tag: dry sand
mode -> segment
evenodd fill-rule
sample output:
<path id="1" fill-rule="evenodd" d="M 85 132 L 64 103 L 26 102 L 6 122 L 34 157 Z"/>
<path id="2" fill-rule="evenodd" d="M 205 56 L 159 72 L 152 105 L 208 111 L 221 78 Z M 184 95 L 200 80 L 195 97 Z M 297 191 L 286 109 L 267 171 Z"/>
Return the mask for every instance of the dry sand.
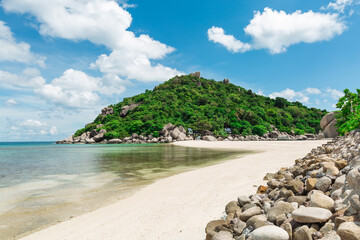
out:
<path id="1" fill-rule="evenodd" d="M 262 151 L 218 164 L 183 173 L 159 180 L 137 192 L 129 198 L 121 200 L 113 204 L 53 226 L 28 236 L 22 239 L 45 240 L 81 240 L 85 239 L 102 240 L 114 239 L 119 240 L 153 240 L 157 239 L 176 240 L 205 239 L 204 229 L 208 221 L 222 217 L 225 205 L 230 201 L 236 200 L 237 196 L 243 194 L 253 194 L 256 190 L 255 185 L 264 184 L 263 177 L 268 172 L 274 172 L 282 167 L 294 164 L 294 160 L 305 156 L 312 149 L 328 141 L 318 141 L 265 142 L 211 142 L 195 141 L 174 143 L 178 146 L 192 147 L 241 149 L 245 150 Z"/>

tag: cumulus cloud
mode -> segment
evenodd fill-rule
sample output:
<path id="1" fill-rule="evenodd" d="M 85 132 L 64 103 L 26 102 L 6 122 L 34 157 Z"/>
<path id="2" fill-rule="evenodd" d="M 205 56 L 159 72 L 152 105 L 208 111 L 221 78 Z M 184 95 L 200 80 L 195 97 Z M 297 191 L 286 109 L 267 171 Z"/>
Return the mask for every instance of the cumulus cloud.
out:
<path id="1" fill-rule="evenodd" d="M 127 51 L 114 50 L 109 56 L 104 54 L 98 57 L 97 61 L 95 63 L 91 64 L 91 68 L 98 69 L 102 72 L 108 74 L 113 74 L 125 77 L 126 79 L 131 80 L 131 79 L 145 82 L 154 81 L 159 81 L 161 82 L 169 79 L 174 76 L 184 74 L 174 69 L 159 64 L 153 65 L 147 56 L 143 54 L 139 54 Z"/>
<path id="2" fill-rule="evenodd" d="M 208 32 L 207 32 L 209 40 L 215 42 L 213 43 L 218 43 L 226 47 L 228 51 L 234 52 L 235 53 L 240 52 L 244 52 L 249 51 L 251 47 L 249 44 L 241 42 L 242 41 L 235 39 L 234 35 L 229 35 L 225 34 L 225 32 L 222 28 L 213 26 L 212 28 L 208 29 Z"/>
<path id="3" fill-rule="evenodd" d="M 316 95 L 321 94 L 321 91 L 319 89 L 315 88 L 309 88 L 305 89 L 305 92 L 309 94 L 313 94 Z"/>
<path id="4" fill-rule="evenodd" d="M 6 107 L 7 106 L 14 106 L 18 104 L 17 101 L 11 98 L 9 99 L 5 102 Z"/>
<path id="5" fill-rule="evenodd" d="M 15 74 L 8 72 L 0 70 L 0 86 L 5 88 L 14 89 L 35 88 L 42 86 L 45 82 L 45 80 L 41 75 L 39 70 L 35 68 L 26 68 L 23 72 L 19 74 Z"/>
<path id="6" fill-rule="evenodd" d="M 328 88 L 326 91 L 330 97 L 336 100 L 344 96 L 344 93 L 343 92 L 336 89 L 334 89 Z"/>
<path id="7" fill-rule="evenodd" d="M 270 98 L 273 98 L 280 97 L 288 99 L 290 101 L 298 101 L 304 103 L 308 103 L 309 101 L 309 97 L 307 96 L 302 92 L 297 92 L 291 89 L 288 88 L 284 90 L 279 92 L 274 92 L 270 94 L 269 95 Z"/>
<path id="8" fill-rule="evenodd" d="M 81 71 L 70 69 L 65 71 L 61 77 L 53 79 L 50 83 L 42 85 L 34 91 L 49 102 L 54 104 L 72 108 L 86 108 L 98 104 L 100 98 L 99 94 L 110 95 L 115 94 L 119 94 L 125 90 L 124 84 L 125 82 L 115 75 L 106 75 L 102 78 L 92 77 Z"/>
<path id="9" fill-rule="evenodd" d="M 358 4 L 358 1 L 350 0 L 336 0 L 334 1 L 329 3 L 326 7 L 322 7 L 323 10 L 329 9 L 343 13 L 347 7 L 352 6 L 354 4 Z"/>
<path id="10" fill-rule="evenodd" d="M 55 126 L 50 126 L 48 123 L 37 120 L 32 119 L 28 119 L 21 122 L 17 123 L 13 125 L 9 128 L 9 132 L 13 135 L 19 136 L 28 135 L 56 135 L 57 133 L 57 127 Z"/>
<path id="11" fill-rule="evenodd" d="M 121 77 L 127 79 L 135 79 L 141 81 L 147 81 L 152 77 L 142 75 L 149 75 L 153 74 L 159 77 L 155 80 L 163 81 L 175 75 L 180 74 L 177 70 L 157 64 L 152 64 L 150 60 L 155 60 L 162 59 L 176 49 L 153 39 L 149 36 L 144 34 L 137 36 L 132 32 L 127 30 L 130 26 L 132 21 L 131 15 L 114 0 L 95 0 L 91 1 L 83 0 L 64 1 L 22 0 L 3 0 L 2 5 L 6 11 L 21 13 L 23 14 L 28 13 L 36 17 L 39 24 L 39 33 L 45 36 L 58 37 L 75 41 L 87 40 L 95 44 L 103 45 L 114 51 L 110 56 L 101 55 L 98 60 L 92 67 L 97 67 L 105 74 L 116 72 Z M 115 62 L 120 56 L 123 62 Z M 145 71 L 141 76 L 137 72 Z"/>
<path id="12" fill-rule="evenodd" d="M 45 58 L 31 53 L 30 49 L 30 45 L 24 42 L 17 42 L 13 35 L 10 28 L 4 22 L 0 20 L 0 61 L 8 61 L 15 62 L 26 63 L 30 64 L 35 63 L 43 67 L 46 66 L 44 62 Z"/>
<path id="13" fill-rule="evenodd" d="M 338 35 L 341 35 L 347 27 L 337 13 L 321 13 L 310 11 L 306 12 L 302 12 L 299 10 L 289 14 L 284 11 L 273 10 L 270 8 L 265 8 L 263 12 L 257 11 L 249 24 L 244 29 L 245 34 L 251 37 L 252 41 L 249 46 L 249 49 L 268 49 L 273 54 L 285 52 L 289 46 L 300 43 L 310 43 L 329 40 Z M 233 51 L 227 47 L 230 46 L 229 40 L 225 42 L 219 42 L 231 51 Z M 230 42 L 235 42 L 240 41 L 233 38 Z M 212 29 L 222 29 L 214 27 L 208 30 L 208 33 Z M 217 30 L 220 34 L 221 37 L 221 30 Z"/>

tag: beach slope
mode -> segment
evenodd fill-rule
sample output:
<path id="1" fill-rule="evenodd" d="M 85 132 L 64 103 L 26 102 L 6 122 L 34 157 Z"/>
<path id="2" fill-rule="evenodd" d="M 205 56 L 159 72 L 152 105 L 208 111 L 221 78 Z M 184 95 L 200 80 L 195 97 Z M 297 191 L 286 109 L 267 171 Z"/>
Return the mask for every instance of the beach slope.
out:
<path id="1" fill-rule="evenodd" d="M 205 239 L 204 227 L 211 219 L 219 219 L 224 211 L 224 207 L 229 201 L 236 200 L 237 196 L 252 194 L 256 192 L 256 186 L 264 183 L 263 178 L 266 173 L 276 171 L 283 167 L 294 165 L 295 159 L 304 157 L 310 150 L 327 142 L 323 141 L 255 142 L 207 142 L 201 141 L 179 142 L 173 143 L 180 146 L 190 147 L 234 149 L 255 151 L 256 153 L 210 166 L 183 173 L 159 180 L 152 184 L 145 187 L 128 198 L 65 222 L 52 226 L 23 238 L 27 240 L 58 240 L 99 239 L 106 240 L 110 239 L 125 240 L 149 240 L 162 239 L 166 240 Z"/>

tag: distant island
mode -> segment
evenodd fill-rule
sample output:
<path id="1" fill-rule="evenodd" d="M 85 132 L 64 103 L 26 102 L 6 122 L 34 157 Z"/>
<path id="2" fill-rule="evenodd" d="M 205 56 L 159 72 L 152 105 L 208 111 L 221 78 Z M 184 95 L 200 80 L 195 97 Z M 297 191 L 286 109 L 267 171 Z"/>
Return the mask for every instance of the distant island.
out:
<path id="1" fill-rule="evenodd" d="M 209 136 L 220 139 L 225 139 L 231 135 L 244 138 L 251 136 L 255 136 L 267 138 L 277 138 L 283 134 L 282 140 L 289 140 L 296 135 L 305 138 L 315 138 L 315 134 L 321 132 L 320 123 L 321 119 L 329 112 L 314 108 L 309 108 L 298 102 L 290 102 L 283 98 L 278 97 L 275 99 L 254 93 L 252 90 L 248 90 L 230 83 L 228 78 L 219 82 L 202 78 L 198 72 L 189 75 L 177 76 L 157 86 L 152 90 L 147 90 L 143 93 L 132 97 L 126 98 L 121 102 L 104 108 L 94 121 L 88 124 L 83 128 L 76 131 L 74 135 L 65 140 L 57 143 L 84 143 L 109 142 L 118 143 L 122 141 L 131 142 L 135 138 L 140 142 L 170 142 L 174 140 L 190 140 L 197 136 Z"/>

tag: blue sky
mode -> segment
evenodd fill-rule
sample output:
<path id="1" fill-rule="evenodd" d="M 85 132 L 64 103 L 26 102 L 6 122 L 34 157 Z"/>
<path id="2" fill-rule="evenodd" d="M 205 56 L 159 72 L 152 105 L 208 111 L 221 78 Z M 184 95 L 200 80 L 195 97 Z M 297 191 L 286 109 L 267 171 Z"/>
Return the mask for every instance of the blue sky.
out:
<path id="1" fill-rule="evenodd" d="M 312 1 L 308 0 L 297 1 L 231 0 L 225 1 L 206 0 L 192 1 L 165 1 L 161 0 L 145 1 L 85 0 L 32 0 L 1 0 L 0 17 L 0 115 L 0 141 L 58 140 L 64 138 L 94 119 L 103 107 L 144 91 L 150 89 L 173 76 L 198 71 L 205 77 L 220 81 L 227 77 L 233 83 L 270 97 L 282 97 L 303 102 L 307 106 L 331 110 L 345 87 L 353 90 L 360 88 L 358 78 L 360 70 L 360 12 L 357 0 Z"/>

